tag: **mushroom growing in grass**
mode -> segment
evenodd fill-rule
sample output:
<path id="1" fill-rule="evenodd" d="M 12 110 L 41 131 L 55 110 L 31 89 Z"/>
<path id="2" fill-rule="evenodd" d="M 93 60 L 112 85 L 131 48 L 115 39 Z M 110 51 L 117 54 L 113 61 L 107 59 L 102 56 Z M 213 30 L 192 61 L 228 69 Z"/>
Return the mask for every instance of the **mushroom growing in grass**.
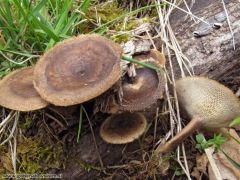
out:
<path id="1" fill-rule="evenodd" d="M 125 112 L 118 114 L 114 114 L 109 117 L 105 120 L 101 126 L 100 131 L 100 135 L 106 142 L 114 144 L 122 144 L 129 143 L 140 137 L 144 132 L 146 128 L 147 124 L 147 121 L 144 115 L 140 113 L 135 113 Z"/>
<path id="2" fill-rule="evenodd" d="M 191 134 L 198 129 L 208 131 L 217 131 L 221 128 L 228 127 L 231 121 L 236 117 L 240 116 L 240 104 L 239 100 L 235 94 L 228 88 L 221 84 L 216 81 L 203 77 L 187 77 L 176 81 L 176 88 L 177 96 L 179 103 L 180 107 L 188 116 L 191 120 L 189 124 L 185 127 L 174 137 L 160 148 L 160 152 L 167 152 L 169 151 L 180 143 L 187 137 Z"/>
<path id="3" fill-rule="evenodd" d="M 42 98 L 55 105 L 63 106 L 67 106 L 82 103 L 98 96 L 111 87 L 120 78 L 121 74 L 120 64 L 121 50 L 120 46 L 111 41 L 106 38 L 96 35 L 80 35 L 80 36 L 68 39 L 59 43 L 43 55 L 37 63 L 34 72 L 34 86 L 41 96 Z"/>
<path id="4" fill-rule="evenodd" d="M 23 68 L 12 72 L 5 77 L 0 81 L 0 105 L 7 108 L 19 111 L 30 111 L 40 109 L 45 107 L 49 104 L 44 100 L 43 100 L 34 88 L 33 85 L 33 67 L 26 67 L 28 68 Z"/>

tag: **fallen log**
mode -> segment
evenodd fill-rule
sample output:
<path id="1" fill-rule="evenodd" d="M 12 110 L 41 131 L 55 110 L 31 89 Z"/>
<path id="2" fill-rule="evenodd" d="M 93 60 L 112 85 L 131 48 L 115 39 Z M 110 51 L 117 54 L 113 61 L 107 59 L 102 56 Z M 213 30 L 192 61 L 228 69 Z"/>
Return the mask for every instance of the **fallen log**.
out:
<path id="1" fill-rule="evenodd" d="M 193 14 L 203 19 L 211 25 L 199 21 L 195 22 L 190 18 L 186 18 L 186 14 L 178 10 L 173 13 L 171 17 L 171 24 L 184 54 L 190 59 L 192 67 L 194 68 L 196 75 L 208 76 L 209 77 L 217 80 L 227 85 L 236 91 L 240 83 L 240 34 L 240 4 L 235 0 L 225 1 L 231 28 L 230 30 L 227 16 L 221 1 L 213 0 L 205 1 L 207 0 L 200 0 L 195 2 L 191 10 Z M 216 23 L 223 25 L 218 29 L 211 28 Z M 194 37 L 194 32 L 202 33 L 203 35 L 198 37 Z M 178 66 L 175 62 L 174 68 L 178 68 Z M 179 74 L 179 71 L 175 71 Z M 231 32 L 232 28 L 233 35 Z"/>

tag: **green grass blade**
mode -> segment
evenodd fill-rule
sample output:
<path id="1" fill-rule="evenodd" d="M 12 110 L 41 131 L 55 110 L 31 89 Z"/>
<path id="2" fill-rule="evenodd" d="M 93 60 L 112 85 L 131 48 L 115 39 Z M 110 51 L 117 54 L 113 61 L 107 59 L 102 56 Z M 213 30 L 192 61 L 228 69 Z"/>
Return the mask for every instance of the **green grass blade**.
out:
<path id="1" fill-rule="evenodd" d="M 34 15 L 37 11 L 38 12 L 46 5 L 47 1 L 48 0 L 42 0 L 42 2 L 41 0 L 33 10 L 32 12 Z"/>
<path id="2" fill-rule="evenodd" d="M 91 0 L 85 0 L 81 3 L 80 8 L 80 9 L 84 14 L 86 12 L 91 3 Z"/>
<path id="3" fill-rule="evenodd" d="M 240 117 L 235 118 L 232 122 L 231 122 L 229 126 L 231 126 L 229 127 L 235 126 L 240 124 Z"/>
<path id="4" fill-rule="evenodd" d="M 12 19 L 11 9 L 9 1 L 5 2 L 5 8 L 4 8 L 6 13 L 5 13 L 4 17 L 3 15 L 2 18 L 5 18 L 7 21 L 10 27 L 16 28 L 14 24 L 13 17 Z"/>
<path id="5" fill-rule="evenodd" d="M 129 57 L 123 56 L 122 55 L 122 59 L 126 61 L 130 61 L 129 62 L 143 66 L 157 71 L 161 71 L 161 69 L 153 65 L 142 62 Z"/>
<path id="6" fill-rule="evenodd" d="M 239 162 L 237 162 L 234 160 L 227 154 L 221 149 L 221 151 L 227 158 L 231 163 L 233 166 L 240 170 L 240 166 Z"/>
<path id="7" fill-rule="evenodd" d="M 61 12 L 61 15 L 56 25 L 55 30 L 56 33 L 59 34 L 61 30 L 61 28 L 64 24 L 64 21 L 66 21 L 68 13 L 72 5 L 72 1 L 65 1 L 64 5 L 65 9 L 64 7 L 63 12 Z"/>
<path id="8" fill-rule="evenodd" d="M 77 143 L 81 142 L 80 141 L 80 138 L 82 126 L 83 118 L 83 105 L 80 105 L 80 112 L 79 123 L 77 135 Z"/>
<path id="9" fill-rule="evenodd" d="M 33 21 L 45 32 L 48 36 L 56 41 L 59 41 L 59 37 L 54 33 L 56 32 L 54 32 L 48 27 L 40 21 L 33 15 L 32 14 Z"/>

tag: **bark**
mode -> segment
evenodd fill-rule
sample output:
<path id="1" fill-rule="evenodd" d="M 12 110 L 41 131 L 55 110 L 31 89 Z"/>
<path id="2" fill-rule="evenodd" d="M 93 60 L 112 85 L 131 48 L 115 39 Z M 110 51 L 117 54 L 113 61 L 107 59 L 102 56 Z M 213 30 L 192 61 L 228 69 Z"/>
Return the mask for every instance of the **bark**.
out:
<path id="1" fill-rule="evenodd" d="M 192 10 L 193 14 L 204 19 L 206 21 L 212 24 L 215 23 L 222 23 L 222 27 L 219 29 L 214 29 L 202 22 L 195 22 L 193 21 L 183 13 L 177 10 L 172 14 L 171 24 L 182 49 L 184 54 L 189 58 L 194 69 L 196 75 L 203 75 L 217 80 L 231 87 L 236 91 L 240 83 L 240 53 L 239 49 L 240 45 L 240 3 L 236 0 L 225 1 L 229 18 L 234 35 L 235 43 L 235 49 L 234 51 L 233 40 L 227 20 L 227 17 L 224 11 L 222 2 L 218 0 L 199 0 L 193 5 Z M 202 32 L 206 30 L 207 28 L 209 33 L 210 34 L 197 38 L 193 36 L 193 31 L 198 31 Z M 179 66 L 175 64 L 175 69 Z"/>
<path id="2" fill-rule="evenodd" d="M 212 24 L 215 23 L 222 23 L 222 27 L 219 29 L 211 29 L 211 27 L 199 21 L 195 22 L 178 10 L 175 10 L 171 17 L 171 24 L 182 49 L 184 54 L 189 58 L 194 69 L 196 75 L 203 75 L 218 80 L 236 90 L 240 83 L 240 53 L 239 49 L 240 45 L 240 4 L 237 0 L 225 1 L 229 17 L 234 34 L 235 44 L 235 51 L 234 49 L 232 36 L 228 25 L 226 16 L 221 1 L 217 0 L 197 0 L 191 10 L 196 16 L 201 17 Z M 68 153 L 69 159 L 63 174 L 67 179 L 95 179 L 92 177 L 96 176 L 96 171 L 93 170 L 88 173 L 82 165 L 86 163 L 95 165 L 99 164 L 96 150 L 93 142 L 91 133 L 90 133 L 81 138 L 81 143 L 71 147 Z M 98 130 L 96 130 L 97 141 L 99 152 L 103 159 L 104 165 L 115 164 L 121 159 L 121 153 L 124 146 L 113 145 L 105 144 L 98 135 Z M 197 38 L 193 36 L 193 31 L 198 31 L 202 32 L 206 30 L 207 29 L 210 31 L 204 36 Z M 174 63 L 174 69 L 178 78 L 180 75 L 177 63 Z"/>

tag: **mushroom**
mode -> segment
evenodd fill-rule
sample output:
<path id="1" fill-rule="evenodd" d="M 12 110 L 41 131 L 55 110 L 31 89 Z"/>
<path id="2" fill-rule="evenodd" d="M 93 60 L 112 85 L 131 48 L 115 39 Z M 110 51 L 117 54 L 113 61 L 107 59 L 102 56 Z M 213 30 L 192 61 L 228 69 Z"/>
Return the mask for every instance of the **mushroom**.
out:
<path id="1" fill-rule="evenodd" d="M 120 114 L 114 114 L 109 117 L 105 120 L 101 126 L 100 131 L 100 135 L 106 142 L 114 144 L 123 144 L 131 142 L 140 137 L 144 132 L 147 125 L 147 121 L 144 115 L 140 113 L 136 113 L 124 112 Z"/>
<path id="2" fill-rule="evenodd" d="M 37 63 L 34 72 L 34 86 L 42 98 L 55 105 L 66 106 L 77 104 L 87 101 L 100 95 L 108 89 L 119 79 L 121 75 L 120 62 L 121 50 L 120 46 L 105 38 L 97 35 L 80 35 L 80 36 L 68 39 L 60 43 L 59 43 L 43 55 Z"/>
<path id="3" fill-rule="evenodd" d="M 28 68 L 23 68 L 12 72 L 3 78 L 0 82 L 0 105 L 7 108 L 20 111 L 30 111 L 40 109 L 45 107 L 49 104 L 48 103 L 42 99 L 34 88 L 33 85 L 33 67 L 26 67 Z"/>
<path id="4" fill-rule="evenodd" d="M 124 111 L 139 111 L 144 110 L 150 107 L 160 99 L 164 96 L 163 95 L 165 84 L 165 79 L 163 74 L 161 71 L 157 71 L 146 67 L 141 66 L 137 66 L 135 70 L 135 76 L 130 77 L 127 73 L 122 79 L 121 88 L 122 97 L 117 100 L 112 100 L 109 104 L 108 113 L 114 113 Z M 159 52 L 160 51 L 155 50 L 151 50 L 149 54 L 135 56 L 136 59 L 145 63 L 153 65 L 153 66 L 161 68 L 161 66 L 164 66 L 165 60 L 164 55 Z"/>
<path id="5" fill-rule="evenodd" d="M 208 131 L 217 131 L 221 128 L 228 127 L 231 121 L 236 117 L 240 116 L 240 104 L 239 100 L 233 92 L 228 88 L 221 84 L 216 81 L 203 77 L 188 77 L 180 79 L 176 83 L 176 90 L 178 99 L 180 106 L 191 120 L 189 124 L 185 127 L 174 137 L 160 148 L 160 152 L 167 152 L 169 151 L 198 129 Z"/>
<path id="6" fill-rule="evenodd" d="M 136 76 L 134 77 L 125 77 L 125 79 L 123 79 L 122 86 L 122 90 L 123 94 L 122 98 L 122 102 L 119 104 L 118 109 L 121 110 L 135 111 L 142 110 L 149 107 L 153 104 L 159 99 L 163 96 L 165 81 L 163 76 L 160 72 L 156 72 L 155 70 L 147 68 L 143 67 L 145 68 L 137 68 L 136 71 Z"/>

